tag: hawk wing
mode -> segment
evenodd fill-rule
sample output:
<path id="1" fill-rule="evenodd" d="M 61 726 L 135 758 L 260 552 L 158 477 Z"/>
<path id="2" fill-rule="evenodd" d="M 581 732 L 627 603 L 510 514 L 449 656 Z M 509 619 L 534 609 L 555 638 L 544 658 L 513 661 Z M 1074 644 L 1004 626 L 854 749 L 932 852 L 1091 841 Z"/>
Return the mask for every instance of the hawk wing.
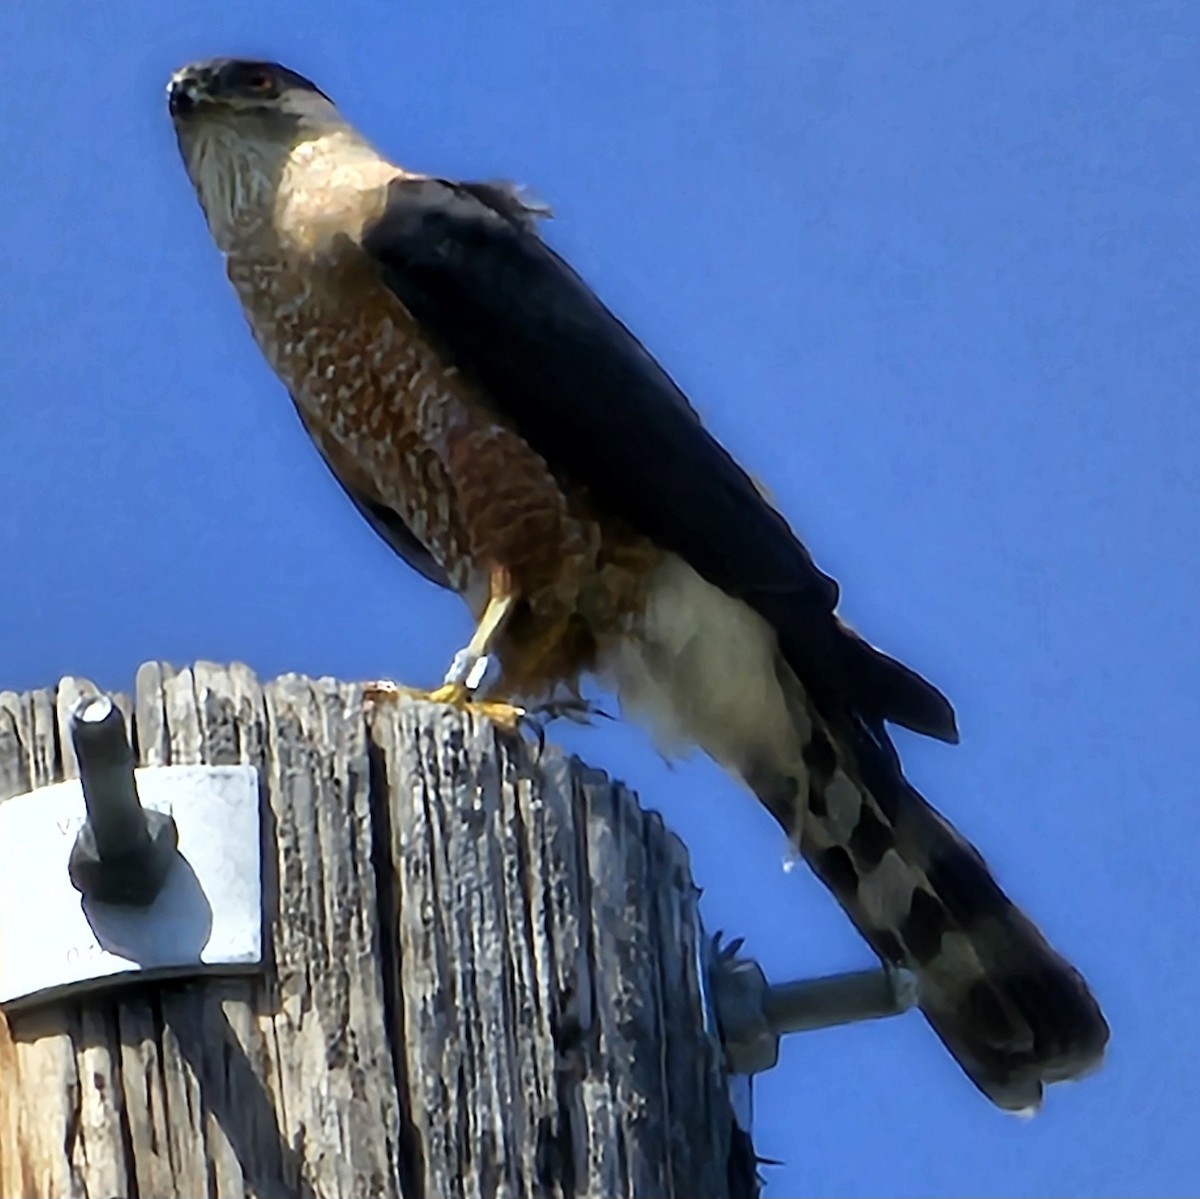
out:
<path id="1" fill-rule="evenodd" d="M 344 452 L 339 451 L 307 414 L 304 406 L 291 397 L 299 417 L 330 473 L 368 525 L 411 567 L 432 583 L 449 589 L 452 585 L 445 571 L 397 512 L 368 491 L 368 482 Z"/>
<path id="2" fill-rule="evenodd" d="M 820 705 L 853 713 L 875 728 L 885 720 L 950 741 L 957 739 L 952 708 L 932 685 L 851 633 L 835 616 L 838 585 L 820 570 L 779 513 L 766 502 L 749 477 L 708 432 L 678 387 L 635 338 L 534 231 L 535 210 L 523 206 L 517 193 L 494 184 L 463 184 L 408 176 L 391 182 L 384 213 L 364 230 L 363 247 L 379 268 L 384 280 L 446 357 L 481 385 L 482 391 L 551 467 L 579 481 L 632 527 L 689 563 L 703 578 L 757 610 L 775 629 L 785 658 Z"/>
<path id="3" fill-rule="evenodd" d="M 645 621 L 647 649 L 641 664 L 664 670 L 666 700 L 696 721 L 709 691 L 731 688 L 731 697 L 695 742 L 740 775 L 799 844 L 807 860 L 883 960 L 906 965 L 918 974 L 922 1011 L 976 1085 L 1005 1109 L 1035 1108 L 1046 1082 L 1080 1076 L 1100 1060 L 1108 1028 L 1084 981 L 997 886 L 978 852 L 907 783 L 883 723 L 887 720 L 950 740 L 957 738 L 950 704 L 929 683 L 856 637 L 834 615 L 839 590 L 724 449 L 709 435 L 681 392 L 632 335 L 536 234 L 528 211 L 505 189 L 407 177 L 391 183 L 386 208 L 363 232 L 363 247 L 382 277 L 447 361 L 458 367 L 554 470 L 575 481 L 670 554 L 683 603 L 666 602 L 664 619 Z M 748 604 L 773 628 L 777 644 L 765 645 L 743 619 Z M 703 636 L 681 626 L 680 612 L 702 611 Z M 786 704 L 786 727 L 778 732 L 778 702 Z"/>
<path id="4" fill-rule="evenodd" d="M 393 509 L 356 490 L 348 481 L 330 469 L 355 507 L 374 531 L 411 567 L 432 583 L 445 588 L 451 588 L 450 579 L 428 550 Z"/>

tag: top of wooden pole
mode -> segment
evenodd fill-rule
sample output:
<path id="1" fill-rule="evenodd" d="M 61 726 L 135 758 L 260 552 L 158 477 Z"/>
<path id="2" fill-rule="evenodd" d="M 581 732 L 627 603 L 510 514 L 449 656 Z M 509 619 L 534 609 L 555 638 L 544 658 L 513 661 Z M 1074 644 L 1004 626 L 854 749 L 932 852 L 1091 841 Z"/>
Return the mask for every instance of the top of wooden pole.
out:
<path id="1" fill-rule="evenodd" d="M 448 709 L 405 700 L 368 710 L 360 686 L 288 675 L 262 687 L 246 667 L 201 663 L 182 672 L 153 662 L 139 669 L 135 699 L 114 698 L 133 720 L 141 765 L 251 763 L 263 784 L 265 922 L 271 962 L 262 976 L 145 983 L 0 1018 L 0 1193 L 7 1195 L 301 1196 L 744 1196 L 756 1192 L 753 1152 L 734 1126 L 718 1045 L 703 1012 L 697 897 L 682 844 L 626 790 L 550 748 L 540 754 Z M 51 690 L 0 694 L 0 800 L 79 773 L 65 728 L 73 702 L 96 688 L 70 677 Z"/>

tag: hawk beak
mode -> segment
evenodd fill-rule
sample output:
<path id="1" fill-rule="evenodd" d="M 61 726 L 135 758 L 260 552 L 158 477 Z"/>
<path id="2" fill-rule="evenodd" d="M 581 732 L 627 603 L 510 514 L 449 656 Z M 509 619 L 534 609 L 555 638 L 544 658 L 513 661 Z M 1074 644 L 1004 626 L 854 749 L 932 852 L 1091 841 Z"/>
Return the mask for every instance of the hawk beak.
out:
<path id="1" fill-rule="evenodd" d="M 176 119 L 185 117 L 208 97 L 205 81 L 191 68 L 185 67 L 175 73 L 170 80 L 167 91 L 168 106 L 171 116 Z"/>

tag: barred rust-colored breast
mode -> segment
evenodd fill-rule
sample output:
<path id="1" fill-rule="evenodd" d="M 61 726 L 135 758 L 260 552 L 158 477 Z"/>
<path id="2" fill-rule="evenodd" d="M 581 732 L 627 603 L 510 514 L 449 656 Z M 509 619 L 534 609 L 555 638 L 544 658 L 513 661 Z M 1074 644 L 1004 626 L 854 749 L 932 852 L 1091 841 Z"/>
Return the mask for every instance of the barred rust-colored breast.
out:
<path id="1" fill-rule="evenodd" d="M 348 240 L 338 253 L 325 255 L 317 269 L 289 269 L 286 256 L 229 254 L 228 271 L 260 348 L 291 393 L 307 429 L 336 474 L 354 490 L 392 508 L 432 554 L 478 616 L 485 602 L 488 571 L 494 565 L 507 566 L 524 603 L 498 647 L 507 690 L 524 695 L 550 691 L 557 682 L 573 687 L 579 674 L 592 667 L 606 637 L 616 636 L 643 607 L 643 580 L 658 558 L 650 543 L 591 510 L 584 493 L 555 477 L 543 459 L 487 407 L 468 380 L 440 359 L 402 305 L 386 289 Z"/>

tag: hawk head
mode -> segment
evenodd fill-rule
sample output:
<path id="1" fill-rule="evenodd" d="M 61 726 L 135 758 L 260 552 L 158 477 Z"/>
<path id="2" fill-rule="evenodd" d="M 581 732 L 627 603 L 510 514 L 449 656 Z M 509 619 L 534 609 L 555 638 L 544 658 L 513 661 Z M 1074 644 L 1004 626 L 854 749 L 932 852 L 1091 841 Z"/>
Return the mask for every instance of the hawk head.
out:
<path id="1" fill-rule="evenodd" d="M 334 134 L 349 132 L 349 128 L 330 99 L 307 78 L 281 64 L 257 60 L 222 58 L 189 64 L 174 72 L 167 89 L 168 106 L 183 159 L 215 236 L 221 244 L 224 230 L 260 218 L 271 204 L 282 173 L 297 146 Z"/>
<path id="2" fill-rule="evenodd" d="M 295 71 L 276 63 L 248 59 L 220 58 L 185 65 L 172 75 L 168 88 L 168 106 L 178 129 L 199 120 L 231 120 L 249 118 L 268 121 L 283 116 L 301 118 L 308 113 L 315 116 L 332 108 L 332 102 L 309 80 Z"/>

